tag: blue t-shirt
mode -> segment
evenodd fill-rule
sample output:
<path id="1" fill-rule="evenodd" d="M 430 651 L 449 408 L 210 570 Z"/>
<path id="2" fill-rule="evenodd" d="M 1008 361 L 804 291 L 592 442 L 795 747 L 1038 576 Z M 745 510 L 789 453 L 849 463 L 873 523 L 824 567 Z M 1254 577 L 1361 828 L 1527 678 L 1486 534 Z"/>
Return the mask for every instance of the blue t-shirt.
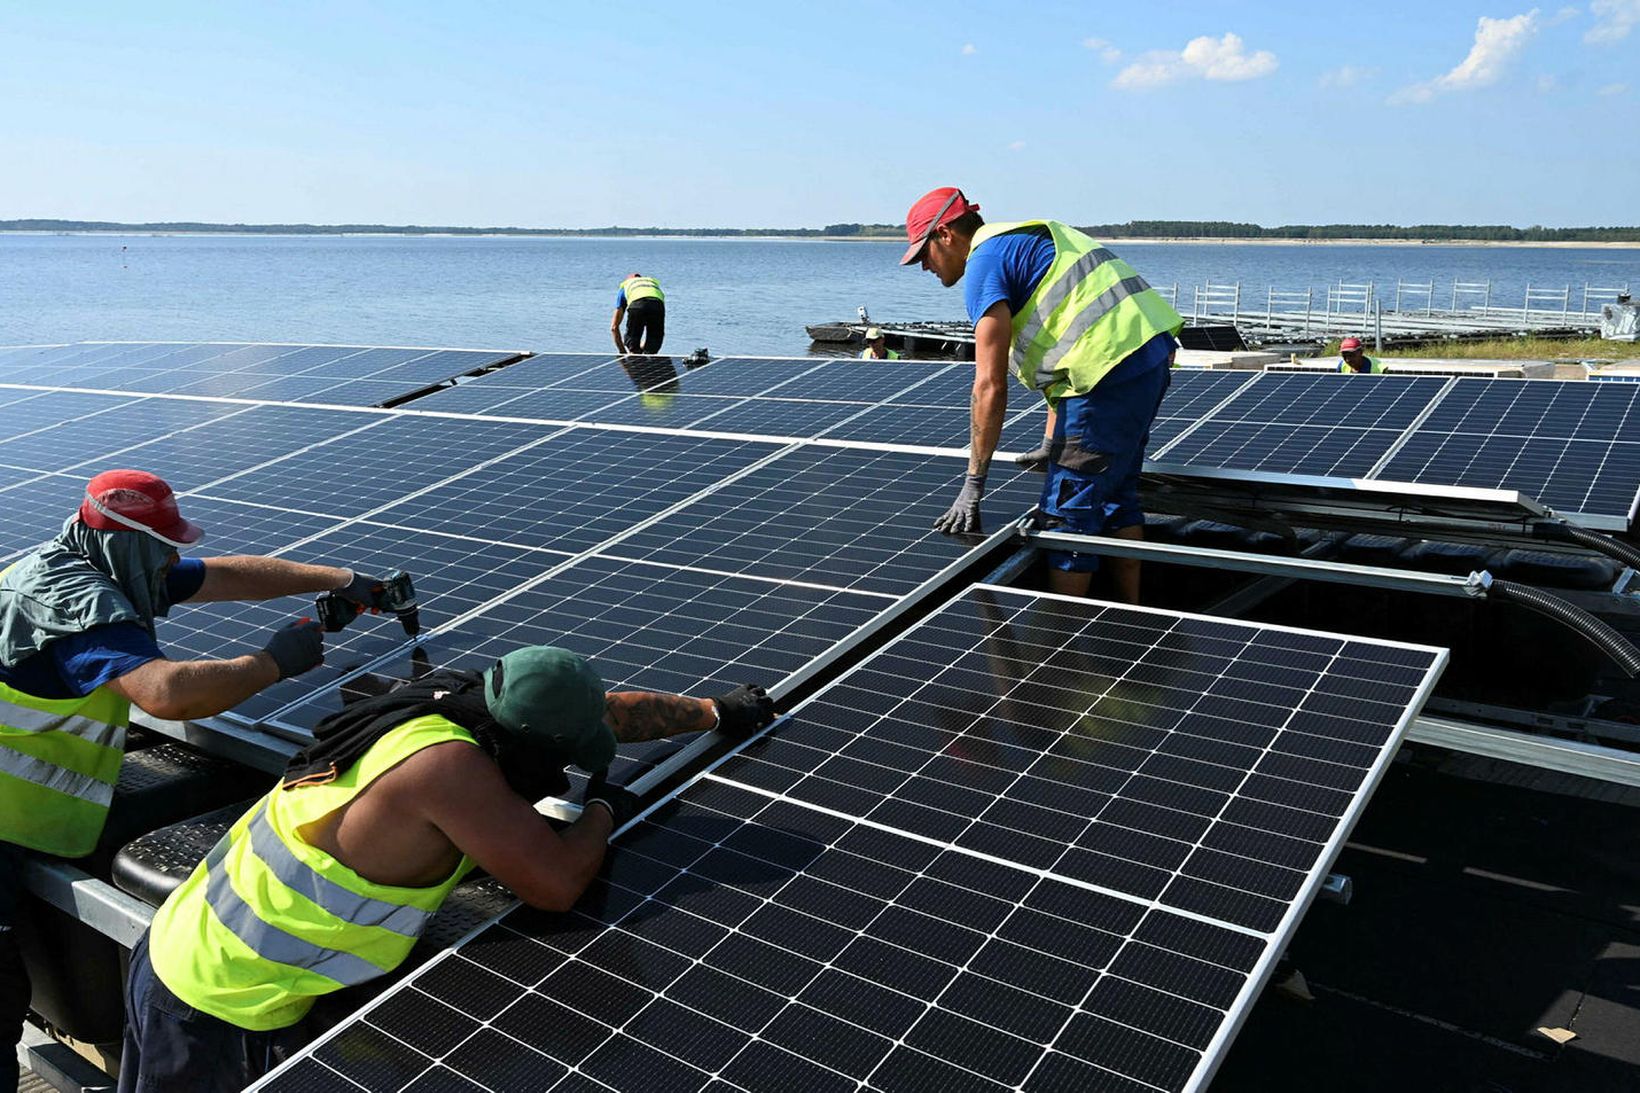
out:
<path id="1" fill-rule="evenodd" d="M 154 637 L 139 624 L 127 622 L 94 627 L 82 633 L 58 639 L 14 666 L 0 665 L 0 682 L 41 699 L 61 699 L 88 695 L 99 686 L 162 656 Z M 198 592 L 205 578 L 205 564 L 202 559 L 188 558 L 180 560 L 167 574 L 167 593 L 172 602 L 185 602 Z"/>
<path id="2" fill-rule="evenodd" d="M 1049 229 L 1043 227 L 1001 234 L 984 241 L 969 254 L 965 271 L 965 301 L 970 321 L 976 324 L 989 308 L 999 301 L 1006 300 L 1015 316 L 1022 311 L 1030 296 L 1052 265 L 1056 252 Z"/>

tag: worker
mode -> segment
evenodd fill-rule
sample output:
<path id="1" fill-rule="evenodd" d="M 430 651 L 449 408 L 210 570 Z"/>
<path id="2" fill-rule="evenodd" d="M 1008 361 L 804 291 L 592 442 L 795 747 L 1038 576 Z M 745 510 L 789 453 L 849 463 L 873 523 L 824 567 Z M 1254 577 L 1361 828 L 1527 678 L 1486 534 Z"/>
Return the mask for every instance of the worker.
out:
<path id="1" fill-rule="evenodd" d="M 1347 374 L 1383 374 L 1385 370 L 1382 361 L 1366 355 L 1361 339 L 1351 336 L 1343 339 L 1340 344 L 1340 358 L 1337 372 Z"/>
<path id="2" fill-rule="evenodd" d="M 900 264 L 919 263 L 949 288 L 966 276 L 965 299 L 976 342 L 968 472 L 957 498 L 934 525 L 946 533 L 980 532 L 980 502 L 1007 408 L 1007 373 L 1045 397 L 1050 410 L 1050 430 L 1041 447 L 1019 461 L 1047 473 L 1040 504 L 1041 513 L 1078 533 L 1143 538 L 1138 482 L 1150 426 L 1168 385 L 1182 317 L 1127 264 L 1088 236 L 1059 222 L 1038 220 L 986 225 L 977 206 L 957 188 L 943 186 L 921 197 L 907 213 L 908 246 Z M 1098 556 L 1056 550 L 1048 555 L 1052 591 L 1085 596 Z M 1139 602 L 1139 567 L 1135 559 L 1110 560 L 1112 595 L 1127 602 Z"/>
<path id="3" fill-rule="evenodd" d="M 883 359 L 896 360 L 902 356 L 896 351 L 890 350 L 886 347 L 886 340 L 880 328 L 872 325 L 865 333 L 866 346 L 858 356 L 862 359 Z"/>
<path id="4" fill-rule="evenodd" d="M 606 777 L 618 744 L 716 728 L 729 738 L 745 739 L 774 720 L 771 700 L 761 688 L 745 685 L 712 700 L 643 692 L 607 692 L 591 664 L 567 650 L 534 645 L 508 653 L 484 671 L 439 670 L 394 691 L 345 706 L 315 727 L 315 743 L 293 758 L 280 785 L 250 808 L 162 906 L 132 954 L 119 1091 L 239 1090 L 303 1045 L 315 1032 L 304 1020 L 318 997 L 389 974 L 407 957 L 428 920 L 472 866 L 481 867 L 533 907 L 560 912 L 573 906 L 599 871 L 610 837 L 637 814 L 638 798 Z M 532 807 L 541 796 L 566 791 L 565 763 L 593 772 L 578 818 L 560 832 Z"/>
<path id="5" fill-rule="evenodd" d="M 155 620 L 181 601 L 257 600 L 331 590 L 364 607 L 380 608 L 381 582 L 344 568 L 262 557 L 181 558 L 179 551 L 201 540 L 202 530 L 182 517 L 170 486 L 151 473 L 120 468 L 92 477 L 79 508 L 55 538 L 0 573 L 0 1029 L 8 1046 L 18 1041 L 31 990 L 13 934 L 25 850 L 76 858 L 93 851 L 101 834 L 119 771 L 131 704 L 159 719 L 177 721 L 214 715 L 230 709 L 278 680 L 307 671 L 323 660 L 320 624 L 304 620 L 275 631 L 261 652 L 220 660 L 170 660 L 155 642 Z"/>
<path id="6" fill-rule="evenodd" d="M 657 354 L 660 350 L 664 336 L 665 316 L 665 297 L 656 279 L 634 272 L 621 282 L 611 323 L 611 332 L 618 352 L 625 354 Z M 620 327 L 623 313 L 628 321 L 623 344 Z"/>

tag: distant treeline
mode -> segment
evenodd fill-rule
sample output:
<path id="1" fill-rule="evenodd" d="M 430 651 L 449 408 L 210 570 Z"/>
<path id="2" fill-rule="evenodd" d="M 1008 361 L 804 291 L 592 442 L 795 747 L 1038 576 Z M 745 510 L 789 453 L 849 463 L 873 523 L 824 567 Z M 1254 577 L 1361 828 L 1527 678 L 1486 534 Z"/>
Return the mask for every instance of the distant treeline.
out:
<path id="1" fill-rule="evenodd" d="M 1119 224 L 1092 225 L 1080 229 L 1096 237 L 1125 238 L 1198 238 L 1303 239 L 1444 240 L 1521 242 L 1640 242 L 1640 227 L 1584 227 L 1550 228 L 1539 226 L 1521 228 L 1505 225 L 1418 225 L 1406 226 L 1377 224 L 1283 225 L 1269 228 L 1250 223 L 1215 221 L 1131 221 Z"/>
<path id="2" fill-rule="evenodd" d="M 766 237 L 815 238 L 904 238 L 904 225 L 838 223 L 819 228 L 677 228 L 613 226 L 587 229 L 356 224 L 332 225 L 296 224 L 221 224 L 190 222 L 125 223 L 44 219 L 0 220 L 0 231 L 160 233 L 227 233 L 284 235 L 389 234 L 442 235 Z M 1081 229 L 1097 238 L 1211 238 L 1316 240 L 1349 239 L 1428 241 L 1563 242 L 1640 242 L 1640 227 L 1516 227 L 1505 225 L 1425 225 L 1349 224 L 1264 226 L 1240 222 L 1146 220 L 1086 226 Z"/>

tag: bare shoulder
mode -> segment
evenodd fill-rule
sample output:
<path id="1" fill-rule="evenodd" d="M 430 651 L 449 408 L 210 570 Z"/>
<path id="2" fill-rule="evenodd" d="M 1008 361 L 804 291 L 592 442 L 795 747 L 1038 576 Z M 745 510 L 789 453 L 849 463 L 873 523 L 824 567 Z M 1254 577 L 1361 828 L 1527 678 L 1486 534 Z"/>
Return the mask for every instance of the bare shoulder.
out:
<path id="1" fill-rule="evenodd" d="M 411 793 L 430 804 L 451 796 L 467 796 L 476 791 L 485 791 L 496 785 L 506 786 L 497 764 L 480 748 L 466 741 L 453 740 L 432 745 L 417 751 L 395 766 L 384 778 L 390 778 L 395 789 Z"/>

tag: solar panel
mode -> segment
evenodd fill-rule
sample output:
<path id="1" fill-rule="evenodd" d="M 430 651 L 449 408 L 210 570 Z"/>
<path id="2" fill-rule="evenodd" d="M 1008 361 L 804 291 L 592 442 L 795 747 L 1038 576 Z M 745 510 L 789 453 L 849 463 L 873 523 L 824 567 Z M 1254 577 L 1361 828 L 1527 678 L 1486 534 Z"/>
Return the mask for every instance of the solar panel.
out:
<path id="1" fill-rule="evenodd" d="M 840 423 L 823 434 L 824 439 L 865 444 L 892 444 L 967 450 L 971 436 L 971 413 L 966 409 L 892 403 L 870 408 Z M 1042 437 L 1045 412 L 1039 406 L 1009 411 L 999 438 L 997 451 L 1025 451 L 1036 447 Z"/>
<path id="2" fill-rule="evenodd" d="M 836 426 L 870 410 L 869 403 L 755 397 L 736 401 L 726 408 L 695 423 L 694 428 L 713 431 L 802 438 L 830 435 Z M 588 414 L 588 420 L 599 420 L 604 413 Z"/>
<path id="3" fill-rule="evenodd" d="M 1201 1090 L 1209 1078 L 1442 665 L 1444 652 L 979 587 L 795 710 L 791 719 L 624 834 L 586 897 L 567 915 L 518 909 L 415 974 L 258 1088 L 288 1092 L 349 1079 L 374 1090 L 437 1088 L 671 1090 Z M 790 746 L 811 750 L 800 770 L 775 760 Z"/>
<path id="4" fill-rule="evenodd" d="M 588 557 L 448 630 L 428 637 L 416 662 L 406 650 L 370 670 L 378 680 L 407 680 L 430 665 L 481 669 L 509 651 L 535 644 L 557 644 L 592 658 L 608 687 L 711 695 L 751 680 L 772 686 L 880 614 L 887 605 L 883 597 L 612 559 Z M 345 695 L 332 691 L 278 714 L 280 724 L 306 730 L 341 704 Z M 645 752 L 626 747 L 621 760 L 628 770 Z"/>
<path id="5" fill-rule="evenodd" d="M 977 537 L 945 535 L 933 530 L 933 521 L 946 510 L 960 486 L 966 464 L 955 458 L 858 449 L 804 447 L 790 452 L 600 551 L 611 555 L 901 596 L 971 550 Z M 1022 516 L 1038 499 L 1038 479 L 1010 469 L 995 469 L 981 510 L 991 532 Z"/>
<path id="6" fill-rule="evenodd" d="M 0 443 L 0 462 L 47 471 L 60 471 L 119 452 L 144 441 L 183 430 L 237 412 L 241 407 L 229 404 L 173 400 L 150 400 L 136 405 L 118 397 L 103 397 L 104 410 Z M 35 402 L 20 404 L 25 407 L 35 406 Z"/>
<path id="7" fill-rule="evenodd" d="M 971 389 L 973 374 L 970 366 L 923 362 L 889 362 L 853 359 L 836 359 L 826 361 L 772 387 L 765 393 L 773 397 L 874 402 L 883 401 L 898 395 L 906 395 L 905 401 L 912 401 L 925 384 L 949 375 L 955 375 Z"/>
<path id="8" fill-rule="evenodd" d="M 499 367 L 466 381 L 463 385 L 486 387 L 506 386 L 532 390 L 560 382 L 612 361 L 614 356 L 608 353 L 591 354 L 536 353 L 525 359 Z"/>
<path id="9" fill-rule="evenodd" d="M 511 543 L 577 552 L 591 548 L 778 450 L 775 445 L 682 435 L 636 433 L 577 428 L 478 468 L 436 488 L 383 509 L 372 518 L 379 522 L 429 530 L 474 535 Z M 422 419 L 437 429 L 469 422 Z"/>
<path id="10" fill-rule="evenodd" d="M 502 363 L 517 356 L 515 352 L 353 346 L 243 345 L 224 343 L 104 343 L 63 348 L 22 357 L 6 376 L 13 381 L 145 393 L 261 398 L 282 401 L 324 401 L 354 405 L 380 405 L 468 372 Z"/>
<path id="11" fill-rule="evenodd" d="M 6 515 L 0 522 L 0 562 L 7 562 L 56 535 L 68 517 L 76 512 L 84 494 L 86 480 L 82 477 L 49 475 L 36 478 L 31 470 L 28 480 L 0 489 L 0 510 Z"/>
<path id="12" fill-rule="evenodd" d="M 1484 381 L 1459 379 L 1392 457 L 1377 477 L 1387 480 L 1479 487 L 1504 487 L 1522 492 L 1563 513 L 1604 518 L 1622 528 L 1634 517 L 1640 474 L 1640 390 L 1625 387 L 1550 381 Z"/>
<path id="13" fill-rule="evenodd" d="M 422 625 L 428 629 L 511 591 L 565 559 L 566 555 L 364 523 L 353 523 L 279 551 L 280 555 L 299 561 L 344 566 L 381 577 L 401 568 L 411 573 L 422 608 Z M 212 603 L 178 607 L 158 628 L 159 642 L 171 657 L 230 657 L 260 650 L 273 630 L 314 613 L 312 596 L 246 603 Z M 403 644 L 407 638 L 396 617 L 363 615 L 339 633 L 326 635 L 324 665 L 266 689 L 232 710 L 234 718 L 251 722 L 304 697 Z M 312 517 L 290 514 L 288 544 L 330 525 Z M 277 525 L 269 526 L 266 513 L 279 511 L 259 508 L 260 519 L 250 525 L 249 534 L 264 542 L 278 535 Z M 237 510 L 225 510 L 217 534 L 229 543 L 247 532 L 234 528 Z"/>
<path id="14" fill-rule="evenodd" d="M 554 432 L 550 426 L 504 422 L 387 415 L 375 424 L 272 462 L 213 486 L 210 495 L 341 517 L 357 516 L 449 478 L 486 461 L 537 442 Z M 346 424 L 351 415 L 338 416 L 339 425 Z"/>
<path id="15" fill-rule="evenodd" d="M 7 441 L 119 407 L 130 405 L 132 400 L 123 397 L 72 392 L 33 392 L 33 397 L 12 401 L 0 416 L 0 454 L 7 451 Z"/>
<path id="16" fill-rule="evenodd" d="M 615 360 L 559 381 L 554 386 L 586 390 L 606 390 L 627 393 L 642 390 L 662 390 L 677 394 L 702 395 L 748 396 L 762 393 L 772 386 L 798 377 L 815 367 L 818 361 L 802 359 L 722 358 L 696 368 L 686 367 L 680 358 L 632 356 Z"/>

